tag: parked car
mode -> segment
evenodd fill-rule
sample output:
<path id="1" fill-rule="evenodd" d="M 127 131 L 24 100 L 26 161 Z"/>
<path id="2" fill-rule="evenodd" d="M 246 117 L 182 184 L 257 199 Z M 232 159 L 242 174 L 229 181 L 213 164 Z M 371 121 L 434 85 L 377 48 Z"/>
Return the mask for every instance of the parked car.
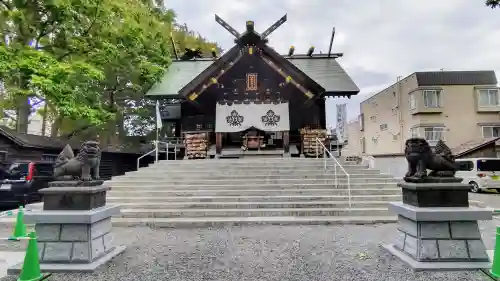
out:
<path id="1" fill-rule="evenodd" d="M 53 163 L 44 161 L 16 161 L 11 164 L 0 173 L 0 200 L 0 208 L 4 209 L 15 208 L 22 205 L 39 202 L 41 201 L 42 197 L 38 192 L 41 189 L 48 187 L 48 183 L 53 180 Z"/>
<path id="2" fill-rule="evenodd" d="M 490 189 L 500 191 L 500 159 L 496 158 L 465 158 L 463 159 L 457 159 L 456 162 L 458 166 L 458 170 L 456 176 L 463 179 L 462 183 L 471 184 L 471 192 L 479 192 Z"/>

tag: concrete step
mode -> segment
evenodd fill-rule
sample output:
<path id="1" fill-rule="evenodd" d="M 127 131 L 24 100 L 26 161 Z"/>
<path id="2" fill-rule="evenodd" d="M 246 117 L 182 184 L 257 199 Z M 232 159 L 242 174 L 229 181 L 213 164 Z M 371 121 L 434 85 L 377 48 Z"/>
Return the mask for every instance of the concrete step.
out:
<path id="1" fill-rule="evenodd" d="M 287 217 L 276 216 L 274 217 L 216 217 L 208 218 L 204 217 L 198 218 L 113 218 L 112 221 L 113 226 L 120 227 L 128 227 L 145 226 L 155 228 L 189 228 L 208 227 L 246 225 L 258 225 L 262 224 L 275 225 L 335 225 L 366 224 L 393 223 L 397 222 L 397 216 L 347 216 L 330 216 L 308 217 L 295 217 L 297 216 Z"/>
<path id="2" fill-rule="evenodd" d="M 123 190 L 115 189 L 108 192 L 108 196 L 113 197 L 159 197 L 182 196 L 250 196 L 254 195 L 263 196 L 272 196 L 279 195 L 283 196 L 298 195 L 342 195 L 347 196 L 349 192 L 346 188 L 321 188 L 317 189 L 313 188 L 261 188 L 255 187 L 255 189 L 181 189 L 177 190 L 173 189 L 167 190 L 153 190 L 149 189 Z M 401 192 L 400 188 L 385 188 L 381 189 L 373 188 L 360 189 L 351 189 L 351 195 L 400 195 Z"/>
<path id="3" fill-rule="evenodd" d="M 289 162 L 285 161 L 277 162 L 263 160 L 256 162 L 230 162 L 222 163 L 218 161 L 211 161 L 199 162 L 195 161 L 191 163 L 186 163 L 192 161 L 170 161 L 165 163 L 161 162 L 161 163 L 150 164 L 148 167 L 154 167 L 158 168 L 169 167 L 173 169 L 187 167 L 194 169 L 206 167 L 226 168 L 229 167 L 243 168 L 250 167 L 248 168 L 257 167 L 286 167 L 290 168 L 305 167 L 317 168 L 327 166 L 332 167 L 337 166 L 341 166 L 346 169 L 353 168 L 368 168 L 368 165 L 349 164 L 345 164 L 337 163 L 333 161 L 326 161 L 326 163 L 322 161 L 306 162 L 301 161 L 295 162 Z"/>
<path id="4" fill-rule="evenodd" d="M 128 218 L 168 218 L 181 217 L 185 218 L 200 217 L 247 217 L 286 216 L 353 216 L 374 215 L 387 216 L 391 215 L 391 211 L 389 211 L 388 207 L 380 207 L 378 208 L 266 208 L 244 209 L 166 209 L 168 208 L 162 209 L 132 209 L 122 208 L 119 217 Z"/>
<path id="5" fill-rule="evenodd" d="M 290 176 L 286 176 L 279 174 L 227 174 L 222 175 L 205 173 L 176 173 L 165 171 L 166 172 L 144 173 L 138 172 L 120 176 L 113 177 L 112 181 L 118 180 L 141 179 L 147 178 L 151 180 L 180 179 L 190 178 L 191 179 L 202 179 L 211 180 L 218 179 L 222 180 L 239 179 L 244 179 L 246 178 L 251 179 L 259 178 L 276 179 L 282 178 L 297 179 L 305 179 L 309 178 L 319 179 L 326 178 L 330 179 L 336 175 L 332 172 L 320 172 L 296 174 L 291 174 Z M 351 178 L 360 176 L 369 177 L 392 177 L 392 175 L 369 171 L 370 172 L 361 171 L 354 174 L 349 174 Z M 336 177 L 346 177 L 345 174 L 338 172 Z"/>
<path id="6" fill-rule="evenodd" d="M 285 195 L 263 196 L 256 195 L 244 196 L 235 195 L 237 196 L 188 196 L 154 197 L 107 197 L 106 201 L 113 204 L 118 203 L 135 203 L 139 204 L 144 203 L 160 203 L 166 205 L 172 202 L 184 202 L 182 203 L 191 202 L 269 202 L 312 201 L 342 201 L 344 202 L 348 200 L 348 196 L 340 195 Z M 402 200 L 402 194 L 398 194 L 396 195 L 357 195 L 351 196 L 351 200 L 356 201 L 385 201 L 389 202 Z"/>
<path id="7" fill-rule="evenodd" d="M 341 166 L 333 163 L 325 165 L 322 163 L 307 164 L 285 165 L 278 163 L 273 163 L 261 162 L 263 163 L 248 164 L 242 165 L 232 164 L 220 165 L 208 163 L 201 165 L 168 165 L 154 164 L 147 167 L 141 169 L 167 169 L 178 170 L 189 169 L 193 170 L 209 168 L 212 169 L 247 169 L 265 168 L 282 169 L 326 169 L 324 168 L 331 169 L 335 167 L 341 167 L 346 170 L 353 169 L 369 169 L 366 166 L 354 165 Z"/>
<path id="8" fill-rule="evenodd" d="M 306 165 L 323 164 L 325 161 L 324 157 L 320 159 L 310 158 L 267 158 L 265 159 L 253 158 L 251 159 L 201 159 L 193 161 L 185 160 L 170 161 L 161 160 L 157 163 L 150 164 L 152 165 L 188 165 L 192 166 L 205 165 L 209 164 L 212 165 L 239 165 L 260 164 L 273 163 L 271 164 L 294 165 Z M 369 166 L 366 164 L 358 164 L 351 162 L 339 161 L 339 159 L 336 159 L 337 161 L 331 158 L 326 158 L 326 163 L 340 163 L 341 165 L 352 166 Z"/>
<path id="9" fill-rule="evenodd" d="M 328 190 L 337 189 L 349 189 L 347 181 L 339 179 L 336 185 L 334 180 L 315 180 L 311 180 L 273 182 L 251 181 L 228 182 L 224 181 L 214 182 L 181 182 L 177 183 L 152 181 L 144 181 L 116 182 L 108 184 L 112 188 L 112 192 L 136 190 L 214 190 L 238 190 L 261 189 L 324 189 Z M 352 190 L 356 189 L 371 188 L 376 189 L 397 188 L 396 182 L 387 181 L 380 179 L 375 179 L 364 182 L 358 179 L 351 181 L 350 186 Z"/>
<path id="10" fill-rule="evenodd" d="M 277 185 L 286 186 L 325 185 L 329 188 L 336 184 L 348 184 L 348 178 L 326 179 L 289 179 L 285 178 L 275 179 L 258 178 L 256 179 L 242 179 L 220 180 L 189 179 L 181 180 L 163 179 L 165 180 L 137 179 L 113 180 L 106 183 L 112 187 L 129 186 L 135 187 L 140 186 L 150 186 L 150 185 L 167 187 L 180 188 L 196 186 L 208 186 L 215 187 L 226 186 L 230 187 L 241 186 L 250 186 L 248 187 Z M 392 178 L 387 178 L 377 177 L 371 178 L 355 177 L 351 177 L 349 181 L 351 185 L 356 184 L 390 183 L 395 184 L 399 181 Z"/>
<path id="11" fill-rule="evenodd" d="M 175 174 L 180 176 L 203 177 L 211 176 L 248 175 L 256 176 L 269 175 L 280 175 L 285 176 L 298 175 L 319 174 L 323 174 L 327 175 L 336 173 L 333 169 L 325 171 L 322 169 L 274 169 L 270 168 L 268 169 L 264 168 L 254 169 L 209 169 L 211 168 L 193 170 L 187 169 L 182 170 L 160 169 L 152 169 L 146 168 L 138 171 L 128 172 L 124 175 L 132 175 L 151 176 L 161 174 Z M 349 174 L 380 174 L 380 171 L 375 171 L 359 169 L 360 170 L 345 170 Z M 336 174 L 345 174 L 343 170 L 338 169 Z"/>
<path id="12" fill-rule="evenodd" d="M 131 202 L 119 203 L 122 208 L 133 209 L 140 209 L 144 208 L 151 209 L 162 209 L 166 207 L 174 209 L 250 209 L 273 208 L 350 208 L 348 207 L 357 208 L 387 208 L 389 201 L 373 201 L 351 201 L 350 207 L 348 201 L 299 201 L 277 202 L 167 202 L 169 203 L 161 202 Z"/>

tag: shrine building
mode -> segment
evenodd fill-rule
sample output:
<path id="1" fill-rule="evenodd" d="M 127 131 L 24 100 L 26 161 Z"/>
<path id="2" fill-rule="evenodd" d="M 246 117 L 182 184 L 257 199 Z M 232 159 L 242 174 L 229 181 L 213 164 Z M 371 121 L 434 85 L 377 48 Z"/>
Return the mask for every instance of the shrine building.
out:
<path id="1" fill-rule="evenodd" d="M 314 46 L 304 54 L 295 54 L 294 47 L 290 47 L 288 54 L 282 55 L 268 45 L 268 36 L 287 20 L 286 15 L 262 33 L 258 33 L 255 29 L 253 21 L 246 21 L 246 31 L 240 33 L 216 15 L 216 21 L 235 37 L 235 45 L 221 56 L 203 57 L 194 50 L 189 50 L 181 57 L 176 55 L 161 81 L 154 85 L 147 94 L 148 98 L 160 100 L 163 123 L 170 123 L 174 128 L 174 136 L 189 139 L 195 135 L 205 138 L 202 149 L 207 153 L 190 153 L 186 145 L 186 154 L 194 156 L 190 158 L 204 158 L 211 155 L 220 156 L 232 150 L 250 151 L 255 150 L 262 151 L 269 150 L 280 151 L 280 154 L 303 154 L 306 149 L 303 136 L 305 130 L 326 130 L 325 98 L 330 97 L 350 97 L 359 93 L 359 89 L 336 59 L 344 55 L 340 53 L 330 53 L 334 33 L 333 31 L 328 54 L 314 54 Z"/>

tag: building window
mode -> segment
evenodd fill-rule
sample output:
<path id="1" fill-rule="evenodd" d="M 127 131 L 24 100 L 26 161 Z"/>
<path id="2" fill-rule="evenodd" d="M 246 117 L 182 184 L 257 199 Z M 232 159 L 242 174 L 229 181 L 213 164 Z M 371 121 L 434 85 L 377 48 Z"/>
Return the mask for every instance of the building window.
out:
<path id="1" fill-rule="evenodd" d="M 424 107 L 429 108 L 439 108 L 441 105 L 440 97 L 441 99 L 440 91 L 434 90 L 424 90 L 423 93 L 424 103 Z"/>
<path id="2" fill-rule="evenodd" d="M 432 142 L 436 142 L 440 140 L 444 140 L 444 132 L 445 128 L 443 127 L 425 127 L 424 130 L 425 139 L 428 141 Z"/>
<path id="3" fill-rule="evenodd" d="M 418 128 L 411 128 L 410 131 L 410 135 L 412 138 L 416 138 L 419 137 L 419 133 Z"/>
<path id="4" fill-rule="evenodd" d="M 370 119 L 371 121 L 376 122 L 376 116 L 371 116 Z"/>
<path id="5" fill-rule="evenodd" d="M 414 94 L 410 94 L 409 97 L 409 109 L 412 110 L 416 109 L 416 99 Z"/>
<path id="6" fill-rule="evenodd" d="M 483 138 L 487 138 L 500 137 L 500 126 L 483 126 L 482 128 L 482 132 Z"/>
<path id="7" fill-rule="evenodd" d="M 360 144 L 362 153 L 366 153 L 365 138 L 363 137 L 361 138 L 360 139 Z"/>
<path id="8" fill-rule="evenodd" d="M 496 89 L 486 89 L 482 90 L 479 90 L 479 105 L 482 106 L 498 106 L 499 104 L 498 90 Z"/>
<path id="9" fill-rule="evenodd" d="M 398 139 L 398 134 L 394 134 L 393 137 L 393 141 L 397 141 Z"/>
<path id="10" fill-rule="evenodd" d="M 246 91 L 257 91 L 258 89 L 257 74 L 255 73 L 248 73 L 246 76 L 247 80 L 246 83 Z"/>
<path id="11" fill-rule="evenodd" d="M 375 144 L 379 143 L 378 142 L 378 137 L 372 137 L 372 142 Z"/>
<path id="12" fill-rule="evenodd" d="M 397 115 L 397 107 L 393 107 L 395 108 L 392 108 L 392 113 L 393 117 L 395 115 Z"/>
<path id="13" fill-rule="evenodd" d="M 387 130 L 388 126 L 387 124 L 381 124 L 380 126 L 380 130 L 383 131 Z"/>

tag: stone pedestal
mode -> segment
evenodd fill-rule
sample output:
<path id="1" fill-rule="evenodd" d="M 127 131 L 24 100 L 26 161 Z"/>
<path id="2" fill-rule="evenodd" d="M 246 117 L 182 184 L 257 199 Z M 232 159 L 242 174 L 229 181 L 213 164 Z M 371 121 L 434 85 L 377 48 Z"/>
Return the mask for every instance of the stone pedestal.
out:
<path id="1" fill-rule="evenodd" d="M 114 246 L 111 220 L 111 216 L 119 214 L 120 210 L 119 206 L 105 206 L 105 198 L 108 187 L 102 185 L 88 186 L 75 186 L 51 187 L 40 191 L 44 196 L 44 207 L 42 211 L 26 213 L 25 218 L 26 223 L 35 225 L 38 241 L 40 262 L 42 271 L 49 272 L 91 272 L 125 250 L 125 246 Z M 9 274 L 18 274 L 22 265 L 17 265 L 9 269 Z"/>
<path id="2" fill-rule="evenodd" d="M 468 192 L 469 186 L 456 183 L 438 183 L 432 188 L 431 183 L 402 183 L 398 185 L 403 188 L 403 199 L 407 195 L 403 202 L 391 203 L 391 208 L 398 216 L 398 228 L 394 244 L 386 245 L 384 247 L 415 270 L 464 270 L 490 268 L 490 263 L 478 226 L 478 220 L 491 220 L 493 209 L 470 207 L 464 201 L 464 192 Z M 456 197 L 452 198 L 454 192 Z M 435 207 L 441 205 L 446 207 Z"/>

